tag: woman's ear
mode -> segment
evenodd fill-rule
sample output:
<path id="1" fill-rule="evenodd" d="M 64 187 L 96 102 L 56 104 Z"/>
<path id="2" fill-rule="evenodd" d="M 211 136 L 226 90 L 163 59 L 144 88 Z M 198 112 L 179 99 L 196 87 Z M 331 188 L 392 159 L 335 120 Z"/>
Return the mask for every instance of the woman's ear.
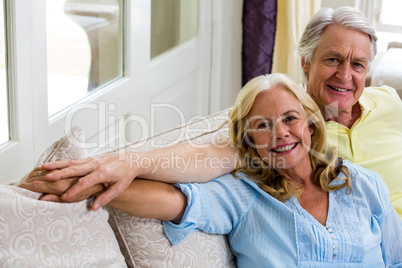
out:
<path id="1" fill-rule="evenodd" d="M 305 61 L 304 57 L 302 57 L 301 60 L 301 65 L 304 72 L 309 72 L 309 70 L 310 64 Z"/>
<path id="2" fill-rule="evenodd" d="M 311 124 L 309 127 L 310 136 L 311 135 L 313 135 L 315 130 L 314 129 Z"/>
<path id="3" fill-rule="evenodd" d="M 307 125 L 309 130 L 310 136 L 314 134 L 315 130 L 315 125 L 313 121 L 313 116 L 312 118 L 311 116 L 307 118 Z"/>
<path id="4" fill-rule="evenodd" d="M 254 146 L 254 140 L 250 134 L 247 134 L 245 138 L 245 139 L 248 143 L 249 146 Z"/>

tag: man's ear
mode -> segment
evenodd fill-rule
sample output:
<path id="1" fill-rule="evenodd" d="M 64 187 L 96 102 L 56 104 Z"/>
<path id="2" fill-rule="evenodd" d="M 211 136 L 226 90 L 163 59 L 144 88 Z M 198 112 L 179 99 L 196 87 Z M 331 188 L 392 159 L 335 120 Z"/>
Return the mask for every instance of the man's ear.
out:
<path id="1" fill-rule="evenodd" d="M 301 60 L 301 65 L 304 72 L 309 72 L 309 70 L 310 64 L 305 61 L 304 57 L 302 57 Z"/>

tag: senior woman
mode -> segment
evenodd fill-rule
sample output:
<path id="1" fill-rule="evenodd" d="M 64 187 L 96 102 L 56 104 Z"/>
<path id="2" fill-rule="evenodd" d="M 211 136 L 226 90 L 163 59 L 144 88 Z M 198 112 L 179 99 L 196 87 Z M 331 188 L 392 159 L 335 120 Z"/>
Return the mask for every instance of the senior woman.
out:
<path id="1" fill-rule="evenodd" d="M 381 178 L 375 173 L 344 160 L 337 159 L 336 150 L 326 147 L 325 124 L 318 107 L 309 95 L 284 75 L 274 74 L 258 77 L 247 83 L 240 93 L 230 115 L 230 135 L 233 142 L 240 150 L 241 162 L 234 174 L 228 174 L 204 184 L 179 184 L 175 186 L 163 183 L 137 179 L 120 195 L 111 201 L 111 205 L 134 215 L 164 220 L 164 232 L 174 245 L 183 241 L 191 231 L 200 230 L 210 233 L 228 234 L 229 243 L 240 267 L 287 267 L 292 266 L 307 267 L 339 266 L 385 267 L 402 266 L 402 222 L 391 205 L 388 190 Z"/>

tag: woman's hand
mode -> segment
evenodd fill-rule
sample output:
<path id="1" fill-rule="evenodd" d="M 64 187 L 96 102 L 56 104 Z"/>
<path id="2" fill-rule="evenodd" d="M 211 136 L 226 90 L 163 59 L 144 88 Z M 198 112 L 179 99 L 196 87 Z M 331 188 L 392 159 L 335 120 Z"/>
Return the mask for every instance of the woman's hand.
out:
<path id="1" fill-rule="evenodd" d="M 46 178 L 46 175 L 53 171 L 48 171 L 39 166 L 34 169 L 28 176 L 28 177 L 23 183 L 17 186 L 32 191 L 45 194 L 39 199 L 43 201 L 62 202 L 67 202 L 60 197 L 64 193 L 78 181 L 78 177 L 72 178 L 68 178 L 60 180 L 55 181 L 51 181 Z M 90 196 L 97 195 L 104 191 L 105 187 L 101 184 L 97 184 L 86 190 L 78 194 L 73 198 L 68 200 L 68 202 L 78 202 L 89 198 Z"/>
<path id="2" fill-rule="evenodd" d="M 75 184 L 78 179 L 77 177 L 72 177 L 64 180 L 54 181 L 49 181 L 45 176 L 53 171 L 46 171 L 41 165 L 32 170 L 28 176 L 28 177 L 23 183 L 18 186 L 35 192 L 52 194 L 57 195 L 62 195 L 66 191 L 74 184 Z"/>
<path id="3" fill-rule="evenodd" d="M 98 195 L 93 202 L 92 209 L 96 210 L 105 205 L 118 195 L 123 192 L 138 174 L 138 170 L 137 165 L 132 165 L 130 158 L 128 153 L 116 153 L 105 156 L 80 160 L 71 160 L 54 162 L 45 164 L 33 170 L 29 176 L 28 181 L 19 186 L 33 191 L 47 193 L 52 195 L 42 197 L 40 200 L 73 202 L 85 199 L 94 194 Z"/>

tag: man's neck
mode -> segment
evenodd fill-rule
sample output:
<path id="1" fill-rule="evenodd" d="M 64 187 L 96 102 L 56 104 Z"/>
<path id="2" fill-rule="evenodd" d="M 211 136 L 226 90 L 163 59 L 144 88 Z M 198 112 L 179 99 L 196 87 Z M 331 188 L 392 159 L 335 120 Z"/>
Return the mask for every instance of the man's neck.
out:
<path id="1" fill-rule="evenodd" d="M 360 118 L 362 113 L 361 108 L 359 103 L 356 103 L 352 108 L 352 109 L 347 111 L 343 110 L 330 110 L 328 109 L 324 111 L 322 111 L 325 116 L 325 120 L 328 121 L 334 121 L 350 129 L 356 121 Z"/>

